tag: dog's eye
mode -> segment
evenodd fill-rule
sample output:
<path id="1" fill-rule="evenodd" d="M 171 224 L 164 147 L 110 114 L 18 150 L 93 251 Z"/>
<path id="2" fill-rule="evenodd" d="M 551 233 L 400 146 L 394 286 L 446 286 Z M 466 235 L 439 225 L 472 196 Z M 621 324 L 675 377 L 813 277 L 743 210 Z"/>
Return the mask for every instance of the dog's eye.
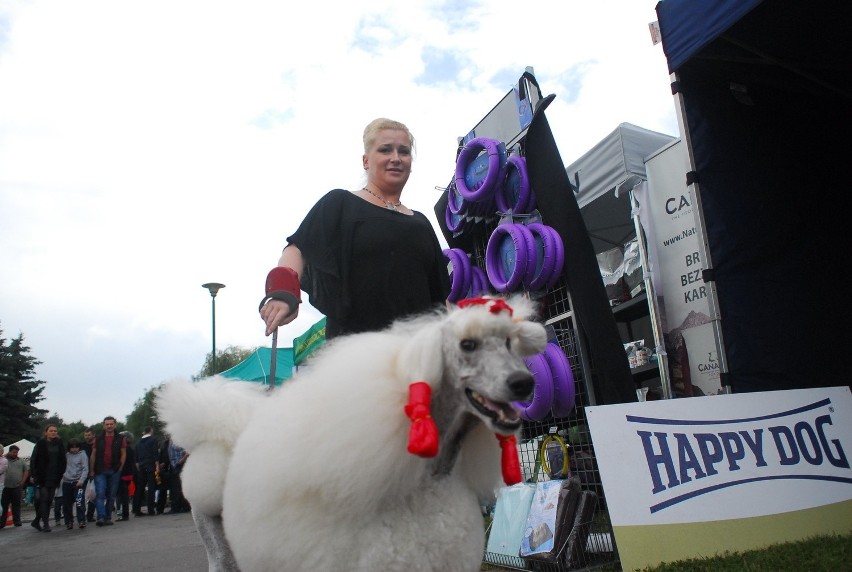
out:
<path id="1" fill-rule="evenodd" d="M 472 339 L 463 339 L 460 343 L 461 349 L 466 352 L 471 352 L 477 349 L 478 345 L 477 341 Z"/>

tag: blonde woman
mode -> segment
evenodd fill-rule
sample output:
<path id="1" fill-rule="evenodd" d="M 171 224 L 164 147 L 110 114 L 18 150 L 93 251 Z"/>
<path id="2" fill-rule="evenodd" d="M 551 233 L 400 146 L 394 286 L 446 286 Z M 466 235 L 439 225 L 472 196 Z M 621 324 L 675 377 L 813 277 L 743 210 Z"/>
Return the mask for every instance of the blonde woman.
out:
<path id="1" fill-rule="evenodd" d="M 301 289 L 308 293 L 311 304 L 326 316 L 326 339 L 345 334 L 381 330 L 397 318 L 423 312 L 444 303 L 449 292 L 447 264 L 433 227 L 424 214 L 410 209 L 404 202 L 402 194 L 411 173 L 414 153 L 414 139 L 405 124 L 381 117 L 368 124 L 363 133 L 362 167 L 366 175 L 364 187 L 353 191 L 336 189 L 329 192 L 315 204 L 294 234 L 289 236 L 277 266 L 267 276 L 266 296 L 261 303 L 260 311 L 268 336 L 279 326 L 289 323 L 297 316 Z"/>

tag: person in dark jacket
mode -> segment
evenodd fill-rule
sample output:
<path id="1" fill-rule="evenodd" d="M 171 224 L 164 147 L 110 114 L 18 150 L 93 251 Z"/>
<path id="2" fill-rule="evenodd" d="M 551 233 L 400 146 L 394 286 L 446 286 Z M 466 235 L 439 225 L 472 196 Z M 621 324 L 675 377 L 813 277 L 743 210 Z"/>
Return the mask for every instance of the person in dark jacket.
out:
<path id="1" fill-rule="evenodd" d="M 51 504 L 55 496 L 57 487 L 61 484 L 62 477 L 66 467 L 66 449 L 59 435 L 57 425 L 48 425 L 44 430 L 42 438 L 37 441 L 31 457 L 31 477 L 38 490 L 38 498 L 36 502 L 36 517 L 30 524 L 39 531 L 47 532 L 51 531 L 49 523 Z"/>
<path id="2" fill-rule="evenodd" d="M 171 440 L 170 435 L 165 434 L 163 440 L 160 444 L 158 451 L 157 473 L 156 474 L 157 481 L 156 483 L 159 494 L 156 501 L 156 514 L 164 514 L 165 508 L 171 487 L 172 479 L 171 463 L 169 457 L 169 451 Z"/>
<path id="3" fill-rule="evenodd" d="M 133 434 L 128 431 L 124 431 L 119 434 L 123 437 L 126 443 L 126 460 L 123 467 L 116 499 L 121 511 L 121 515 L 118 521 L 125 521 L 129 520 L 131 498 L 130 489 L 136 478 L 136 468 L 135 451 L 132 445 L 133 439 Z"/>
<path id="4" fill-rule="evenodd" d="M 90 462 L 95 442 L 95 430 L 88 426 L 83 433 L 83 439 L 82 448 Z M 96 509 L 95 502 L 87 500 L 86 503 L 86 518 L 87 522 L 96 522 L 94 517 Z M 87 470 L 86 477 L 86 484 L 83 486 L 87 486 L 90 480 Z"/>
<path id="5" fill-rule="evenodd" d="M 155 501 L 157 488 L 156 477 L 159 452 L 159 444 L 154 435 L 152 426 L 146 426 L 141 437 L 136 446 L 136 465 L 137 471 L 136 492 L 134 502 L 134 513 L 136 516 L 155 515 Z M 144 499 L 147 506 L 147 513 L 143 513 L 141 509 Z"/>
<path id="6" fill-rule="evenodd" d="M 116 421 L 114 417 L 106 416 L 103 422 L 103 430 L 96 437 L 90 460 L 90 469 L 89 476 L 94 479 L 96 491 L 97 526 L 112 525 L 112 514 L 123 468 L 126 460 L 127 448 L 126 441 L 120 434 L 115 433 Z"/>

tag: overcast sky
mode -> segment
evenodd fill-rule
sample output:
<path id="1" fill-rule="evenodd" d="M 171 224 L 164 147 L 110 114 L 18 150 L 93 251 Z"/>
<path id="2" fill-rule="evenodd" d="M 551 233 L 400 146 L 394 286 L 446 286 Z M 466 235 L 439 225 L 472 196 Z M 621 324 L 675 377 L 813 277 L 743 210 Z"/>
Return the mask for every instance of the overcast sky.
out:
<path id="1" fill-rule="evenodd" d="M 464 135 L 508 92 L 527 66 L 533 67 L 543 93 L 557 96 L 546 112 L 564 163 L 568 165 L 623 122 L 677 136 L 677 127 L 664 54 L 648 32 L 656 0 L 593 1 L 545 0 L 530 4 L 500 0 L 299 2 L 245 1 L 3 0 L 0 4 L 0 326 L 7 341 L 22 332 L 47 386 L 42 407 L 70 422 L 99 423 L 106 414 L 123 420 L 147 389 L 167 380 L 197 374 L 211 348 L 211 297 L 201 284 L 211 281 L 227 284 L 216 299 L 216 347 L 269 345 L 257 312 L 267 272 L 275 265 L 285 240 L 314 202 L 331 188 L 361 188 L 362 128 L 375 117 L 386 116 L 406 122 L 417 139 L 417 158 L 402 201 L 435 220 L 432 208 L 453 173 L 457 137 Z M 307 305 L 298 319 L 279 333 L 283 346 L 321 317 Z"/>

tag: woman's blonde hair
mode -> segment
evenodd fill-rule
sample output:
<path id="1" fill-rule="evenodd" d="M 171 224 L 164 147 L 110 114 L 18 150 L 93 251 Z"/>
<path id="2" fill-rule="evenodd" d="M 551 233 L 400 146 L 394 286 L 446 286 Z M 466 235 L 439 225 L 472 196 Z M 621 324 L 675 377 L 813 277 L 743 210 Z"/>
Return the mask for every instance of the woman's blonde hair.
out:
<path id="1" fill-rule="evenodd" d="M 413 136 L 406 125 L 400 122 L 386 118 L 377 118 L 369 123 L 364 130 L 363 136 L 364 152 L 365 154 L 369 153 L 376 140 L 378 132 L 382 130 L 397 130 L 405 132 L 409 139 L 413 154 L 415 147 L 415 141 Z"/>

